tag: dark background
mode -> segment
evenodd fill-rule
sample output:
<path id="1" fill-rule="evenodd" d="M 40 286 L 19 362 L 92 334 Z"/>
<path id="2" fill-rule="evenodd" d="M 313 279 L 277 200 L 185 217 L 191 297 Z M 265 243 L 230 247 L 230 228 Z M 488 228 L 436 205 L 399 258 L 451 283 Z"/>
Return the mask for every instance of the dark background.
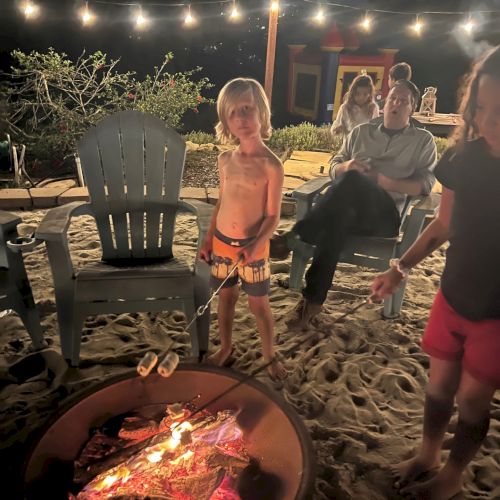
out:
<path id="1" fill-rule="evenodd" d="M 161 62 L 164 54 L 171 50 L 175 57 L 169 68 L 170 72 L 187 70 L 197 66 L 203 66 L 202 76 L 207 76 L 215 86 L 209 93 L 214 97 L 226 81 L 237 76 L 252 76 L 263 82 L 266 50 L 269 2 L 264 0 L 240 0 L 238 4 L 245 14 L 239 24 L 230 24 L 223 13 L 229 10 L 231 3 L 203 4 L 194 0 L 190 3 L 199 21 L 196 27 L 185 29 L 182 25 L 185 8 L 158 6 L 181 3 L 157 0 L 141 2 L 144 10 L 153 21 L 149 28 L 141 32 L 135 31 L 131 19 L 133 7 L 89 2 L 89 6 L 99 17 L 92 27 L 82 27 L 76 11 L 85 4 L 79 0 L 39 0 L 41 14 L 39 18 L 28 22 L 20 11 L 16 0 L 0 0 L 0 70 L 7 71 L 11 65 L 10 50 L 15 49 L 44 51 L 50 47 L 76 58 L 84 49 L 89 53 L 100 49 L 113 59 L 121 58 L 120 70 L 135 70 L 140 77 Z M 409 12 L 436 11 L 496 10 L 496 14 L 474 15 L 479 25 L 471 37 L 457 27 L 465 18 L 460 15 L 429 14 L 421 17 L 427 27 L 420 37 L 409 35 L 408 26 L 415 18 L 411 15 L 371 12 L 375 23 L 371 33 L 357 32 L 362 46 L 358 53 L 373 53 L 379 47 L 399 48 L 396 61 L 408 61 L 413 66 L 414 80 L 421 90 L 430 85 L 438 87 L 438 112 L 456 112 L 456 96 L 461 77 L 468 69 L 473 58 L 488 46 L 500 43 L 500 0 L 345 0 L 340 2 L 362 8 Z M 356 24 L 365 12 L 325 5 L 329 16 L 321 28 L 309 20 L 319 3 L 300 0 L 282 1 L 279 21 L 272 108 L 274 127 L 303 121 L 286 113 L 288 62 L 288 43 L 302 43 L 317 46 L 334 21 L 341 29 Z M 201 106 L 199 114 L 188 112 L 184 120 L 186 130 L 195 129 L 210 131 L 215 123 L 215 113 L 212 106 Z"/>

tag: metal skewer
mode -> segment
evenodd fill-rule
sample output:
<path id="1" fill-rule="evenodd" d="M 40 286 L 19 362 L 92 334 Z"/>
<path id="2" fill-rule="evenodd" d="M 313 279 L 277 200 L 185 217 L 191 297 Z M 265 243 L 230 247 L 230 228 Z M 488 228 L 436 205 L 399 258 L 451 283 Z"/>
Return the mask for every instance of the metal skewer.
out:
<path id="1" fill-rule="evenodd" d="M 139 375 L 145 377 L 151 372 L 157 363 L 159 358 L 163 358 L 158 367 L 158 372 L 164 377 L 169 377 L 175 370 L 180 360 L 178 354 L 167 349 L 158 355 L 151 350 L 146 353 L 138 364 L 137 369 Z M 230 270 L 228 274 L 213 293 L 209 299 L 205 304 L 198 307 L 195 314 L 187 325 L 185 329 L 187 332 L 197 318 L 203 315 L 215 297 L 219 292 L 238 267 L 241 257 L 240 257 Z"/>
<path id="2" fill-rule="evenodd" d="M 202 405 L 188 416 L 180 420 L 179 425 L 206 409 L 238 387 L 242 385 L 267 368 L 276 360 L 273 358 L 244 376 L 243 378 Z M 362 302 L 351 308 L 332 322 L 332 326 L 338 323 L 347 317 L 353 314 L 358 310 L 367 304 L 378 303 L 379 301 L 372 295 Z M 303 344 L 317 334 L 317 331 L 315 330 L 291 345 L 291 346 L 282 353 L 283 356 L 287 357 Z"/>

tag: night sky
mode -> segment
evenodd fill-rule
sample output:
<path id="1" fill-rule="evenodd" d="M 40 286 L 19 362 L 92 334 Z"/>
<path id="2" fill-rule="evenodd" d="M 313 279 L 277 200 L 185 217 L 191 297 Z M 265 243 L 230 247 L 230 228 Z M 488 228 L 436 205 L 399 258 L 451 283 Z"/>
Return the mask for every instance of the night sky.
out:
<path id="1" fill-rule="evenodd" d="M 131 21 L 132 7 L 89 3 L 90 8 L 98 14 L 98 23 L 84 29 L 75 12 L 84 2 L 72 0 L 38 0 L 43 12 L 40 18 L 27 23 L 17 8 L 15 0 L 0 0 L 0 68 L 6 71 L 10 64 L 9 52 L 13 49 L 45 51 L 50 46 L 75 58 L 85 49 L 89 52 L 101 49 L 112 58 L 121 58 L 120 70 L 135 70 L 140 76 L 152 70 L 153 66 L 160 63 L 165 52 L 174 52 L 174 59 L 169 68 L 170 73 L 203 66 L 202 76 L 207 76 L 214 85 L 212 98 L 228 79 L 238 76 L 252 76 L 263 82 L 267 36 L 267 10 L 269 2 L 262 0 L 240 0 L 238 4 L 245 13 L 239 24 L 227 23 L 228 2 L 208 5 L 192 0 L 192 6 L 200 23 L 189 30 L 182 27 L 184 8 L 152 5 L 181 3 L 157 0 L 141 2 L 144 10 L 153 21 L 149 28 L 141 32 L 135 30 Z M 469 66 L 471 57 L 489 44 L 499 44 L 500 40 L 500 0 L 461 1 L 457 0 L 346 0 L 338 2 L 373 9 L 385 9 L 403 11 L 467 11 L 472 4 L 475 10 L 495 10 L 499 13 L 478 18 L 481 23 L 472 37 L 455 27 L 464 19 L 455 15 L 429 15 L 422 18 L 427 24 L 425 33 L 419 38 L 409 35 L 407 27 L 414 20 L 413 16 L 388 14 L 373 12 L 376 22 L 370 34 L 358 33 L 362 47 L 357 53 L 371 53 L 381 46 L 389 46 L 400 49 L 395 61 L 407 61 L 412 65 L 415 83 L 422 89 L 430 85 L 438 86 L 438 112 L 452 112 L 456 110 L 456 94 L 460 78 Z M 364 12 L 328 7 L 329 16 L 321 28 L 308 20 L 318 4 L 301 0 L 281 1 L 282 11 L 279 21 L 273 100 L 273 125 L 277 127 L 303 120 L 286 113 L 288 54 L 287 43 L 304 43 L 317 47 L 333 21 L 342 29 L 357 22 Z M 184 121 L 187 129 L 211 129 L 215 120 L 214 110 L 207 107 L 197 115 L 188 113 Z"/>

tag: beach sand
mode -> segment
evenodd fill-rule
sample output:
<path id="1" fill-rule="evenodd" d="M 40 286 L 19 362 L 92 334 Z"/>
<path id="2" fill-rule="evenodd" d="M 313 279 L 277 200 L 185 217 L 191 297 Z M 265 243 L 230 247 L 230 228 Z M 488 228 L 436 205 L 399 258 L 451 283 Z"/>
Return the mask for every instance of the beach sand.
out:
<path id="1" fill-rule="evenodd" d="M 301 416 L 312 436 L 318 465 L 314 499 L 399 499 L 389 472 L 389 466 L 411 456 L 418 444 L 421 431 L 424 392 L 429 361 L 419 345 L 444 263 L 444 252 L 441 248 L 411 274 L 401 317 L 392 321 L 380 319 L 381 306 L 366 306 L 332 327 L 335 319 L 367 297 L 374 271 L 341 264 L 327 300 L 315 326 L 317 333 L 285 363 L 291 372 L 284 382 L 273 382 L 263 373 L 258 378 L 278 390 Z M 35 298 L 41 312 L 45 337 L 50 347 L 41 353 L 31 354 L 29 337 L 15 313 L 0 318 L 0 354 L 1 454 L 4 495 L 10 478 L 19 468 L 32 432 L 37 429 L 67 396 L 98 381 L 132 368 L 147 350 L 160 350 L 169 344 L 188 356 L 189 336 L 184 331 L 185 319 L 182 313 L 104 315 L 88 318 L 83 332 L 80 370 L 68 369 L 60 355 L 52 279 L 44 245 L 24 257 Z M 490 431 L 483 447 L 466 474 L 465 498 L 500 498 L 500 396 L 498 392 L 493 405 Z M 289 274 L 289 260 L 272 262 L 271 306 L 275 317 L 278 348 L 286 348 L 297 341 L 298 332 L 288 330 L 284 321 L 301 295 L 282 286 Z M 248 309 L 246 298 L 242 293 L 237 305 L 234 327 L 235 363 L 232 368 L 246 372 L 261 362 L 260 344 L 254 320 Z M 76 267 L 100 258 L 100 251 L 95 225 L 89 217 L 74 219 L 70 231 L 71 249 Z M 197 233 L 193 217 L 179 216 L 174 253 L 195 256 Z M 20 213 L 24 221 L 20 231 L 29 233 L 43 217 L 44 211 Z M 215 300 L 212 309 L 211 345 L 214 349 L 218 343 Z M 280 229 L 292 226 L 292 219 L 282 219 Z"/>

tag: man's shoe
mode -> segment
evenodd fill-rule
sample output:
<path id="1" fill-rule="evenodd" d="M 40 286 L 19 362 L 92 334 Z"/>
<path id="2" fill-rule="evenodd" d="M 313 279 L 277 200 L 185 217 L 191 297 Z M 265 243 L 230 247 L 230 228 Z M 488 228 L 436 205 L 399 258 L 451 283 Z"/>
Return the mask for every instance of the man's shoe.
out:
<path id="1" fill-rule="evenodd" d="M 304 330 L 308 328 L 310 324 L 312 319 L 320 313 L 322 309 L 322 304 L 313 303 L 302 297 L 299 303 L 295 307 L 290 318 L 286 322 L 288 327 L 292 328 L 299 327 Z"/>

